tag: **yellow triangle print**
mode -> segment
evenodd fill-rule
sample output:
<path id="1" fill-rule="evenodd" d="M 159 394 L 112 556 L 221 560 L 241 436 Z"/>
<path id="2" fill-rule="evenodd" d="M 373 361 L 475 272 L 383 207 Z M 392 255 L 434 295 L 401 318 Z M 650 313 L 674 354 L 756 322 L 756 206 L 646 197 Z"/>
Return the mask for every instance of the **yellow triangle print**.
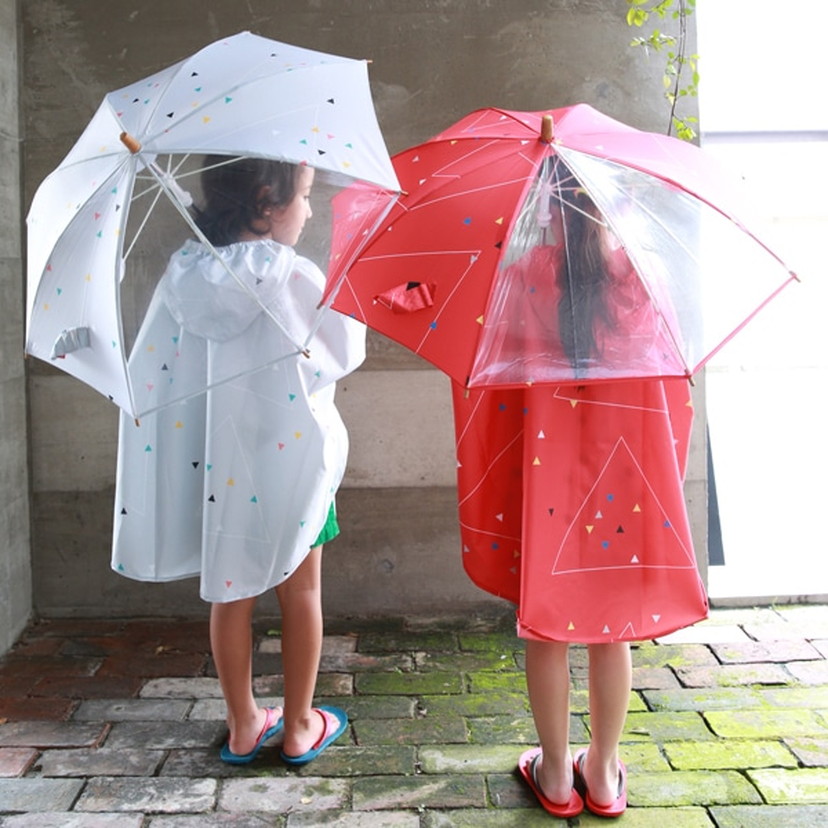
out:
<path id="1" fill-rule="evenodd" d="M 585 527 L 588 534 L 590 534 L 592 533 L 594 529 L 594 525 L 588 525 Z"/>
<path id="2" fill-rule="evenodd" d="M 535 457 L 533 461 L 533 466 L 540 466 L 541 464 L 539 457 Z"/>
<path id="3" fill-rule="evenodd" d="M 570 621 L 568 626 L 567 629 L 569 631 L 573 631 L 575 630 L 575 626 L 573 622 Z"/>
<path id="4" fill-rule="evenodd" d="M 633 509 L 634 514 L 635 513 L 639 513 L 642 511 L 640 505 L 638 504 L 636 504 Z"/>

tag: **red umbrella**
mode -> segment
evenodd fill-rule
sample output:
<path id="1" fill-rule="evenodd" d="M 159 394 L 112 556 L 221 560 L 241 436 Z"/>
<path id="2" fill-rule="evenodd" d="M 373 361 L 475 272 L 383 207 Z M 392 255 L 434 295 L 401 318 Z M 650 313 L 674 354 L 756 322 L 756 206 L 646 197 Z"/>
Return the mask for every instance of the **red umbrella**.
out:
<path id="1" fill-rule="evenodd" d="M 377 210 L 375 229 L 355 262 L 349 253 L 354 241 L 336 221 L 327 301 L 419 354 L 466 387 L 515 387 L 535 383 L 588 382 L 641 377 L 689 377 L 794 276 L 741 218 L 730 177 L 703 151 L 683 141 L 634 129 L 581 104 L 546 112 L 520 112 L 491 109 L 476 110 L 431 140 L 397 154 L 393 160 L 404 194 L 385 217 Z M 573 237 L 580 216 L 607 230 L 619 270 L 635 272 L 635 280 L 609 287 L 607 306 L 616 309 L 603 322 L 603 338 L 567 323 L 560 308 L 562 285 L 551 283 L 553 271 L 565 272 L 571 285 L 577 280 L 573 252 L 584 246 Z M 340 194 L 335 210 L 342 216 L 365 212 L 364 192 L 354 187 Z M 645 340 L 632 334 L 647 329 Z"/>

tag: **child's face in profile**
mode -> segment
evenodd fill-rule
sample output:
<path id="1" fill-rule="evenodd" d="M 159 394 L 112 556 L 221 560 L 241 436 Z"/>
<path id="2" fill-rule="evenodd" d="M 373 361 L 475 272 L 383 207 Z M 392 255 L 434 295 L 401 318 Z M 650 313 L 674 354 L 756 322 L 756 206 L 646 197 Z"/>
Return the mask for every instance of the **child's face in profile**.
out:
<path id="1" fill-rule="evenodd" d="M 269 237 L 282 244 L 293 247 L 297 243 L 304 227 L 305 223 L 312 215 L 310 203 L 310 195 L 314 178 L 314 168 L 307 166 L 299 166 L 296 172 L 296 191 L 292 201 L 283 207 L 273 209 L 269 219 L 270 224 Z"/>

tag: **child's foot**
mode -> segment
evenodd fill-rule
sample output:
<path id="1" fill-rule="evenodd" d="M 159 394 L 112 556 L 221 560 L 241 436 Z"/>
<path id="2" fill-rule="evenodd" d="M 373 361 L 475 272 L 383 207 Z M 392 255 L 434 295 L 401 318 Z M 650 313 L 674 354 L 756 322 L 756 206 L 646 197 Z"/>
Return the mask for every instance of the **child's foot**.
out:
<path id="1" fill-rule="evenodd" d="M 602 778 L 600 774 L 587 785 L 585 771 L 587 752 L 585 748 L 576 753 L 573 764 L 574 768 L 576 785 L 582 795 L 587 809 L 594 814 L 606 817 L 617 817 L 625 812 L 627 805 L 627 772 L 623 762 L 617 760 L 617 769 Z"/>
<path id="2" fill-rule="evenodd" d="M 290 734 L 285 736 L 281 757 L 287 763 L 293 765 L 302 765 L 314 759 L 345 732 L 348 726 L 347 714 L 339 708 L 328 706 L 312 708 L 310 720 L 298 731 L 294 728 Z"/>
<path id="3" fill-rule="evenodd" d="M 248 728 L 248 733 L 233 732 L 220 750 L 220 757 L 223 761 L 233 764 L 246 764 L 254 759 L 265 742 L 282 730 L 283 726 L 282 708 L 264 708 L 260 713 L 258 720 L 252 727 Z M 245 751 L 245 746 L 250 749 Z"/>
<path id="4" fill-rule="evenodd" d="M 542 749 L 538 747 L 529 750 L 522 754 L 519 760 L 518 767 L 520 774 L 530 787 L 542 806 L 548 813 L 561 818 L 567 818 L 576 816 L 582 812 L 584 804 L 580 795 L 574 788 L 571 782 L 564 781 L 553 786 L 545 787 L 541 784 L 540 777 L 542 766 Z"/>

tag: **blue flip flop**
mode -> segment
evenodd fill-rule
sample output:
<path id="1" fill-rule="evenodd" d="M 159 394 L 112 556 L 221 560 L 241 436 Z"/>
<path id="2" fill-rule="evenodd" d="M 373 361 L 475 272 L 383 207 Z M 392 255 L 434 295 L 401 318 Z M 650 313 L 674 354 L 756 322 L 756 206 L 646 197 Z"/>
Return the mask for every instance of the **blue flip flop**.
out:
<path id="1" fill-rule="evenodd" d="M 331 744 L 343 734 L 348 726 L 347 714 L 341 709 L 331 706 L 322 706 L 312 709 L 323 718 L 324 726 L 323 732 L 318 741 L 306 752 L 298 756 L 291 756 L 281 751 L 280 756 L 283 761 L 290 765 L 304 765 L 316 758 Z"/>
<path id="2" fill-rule="evenodd" d="M 229 747 L 229 741 L 222 746 L 220 753 L 221 760 L 230 764 L 247 764 L 255 759 L 263 744 L 283 729 L 283 718 L 280 714 L 276 719 L 276 708 L 265 707 L 266 718 L 262 729 L 252 750 L 246 754 L 234 754 Z"/>

